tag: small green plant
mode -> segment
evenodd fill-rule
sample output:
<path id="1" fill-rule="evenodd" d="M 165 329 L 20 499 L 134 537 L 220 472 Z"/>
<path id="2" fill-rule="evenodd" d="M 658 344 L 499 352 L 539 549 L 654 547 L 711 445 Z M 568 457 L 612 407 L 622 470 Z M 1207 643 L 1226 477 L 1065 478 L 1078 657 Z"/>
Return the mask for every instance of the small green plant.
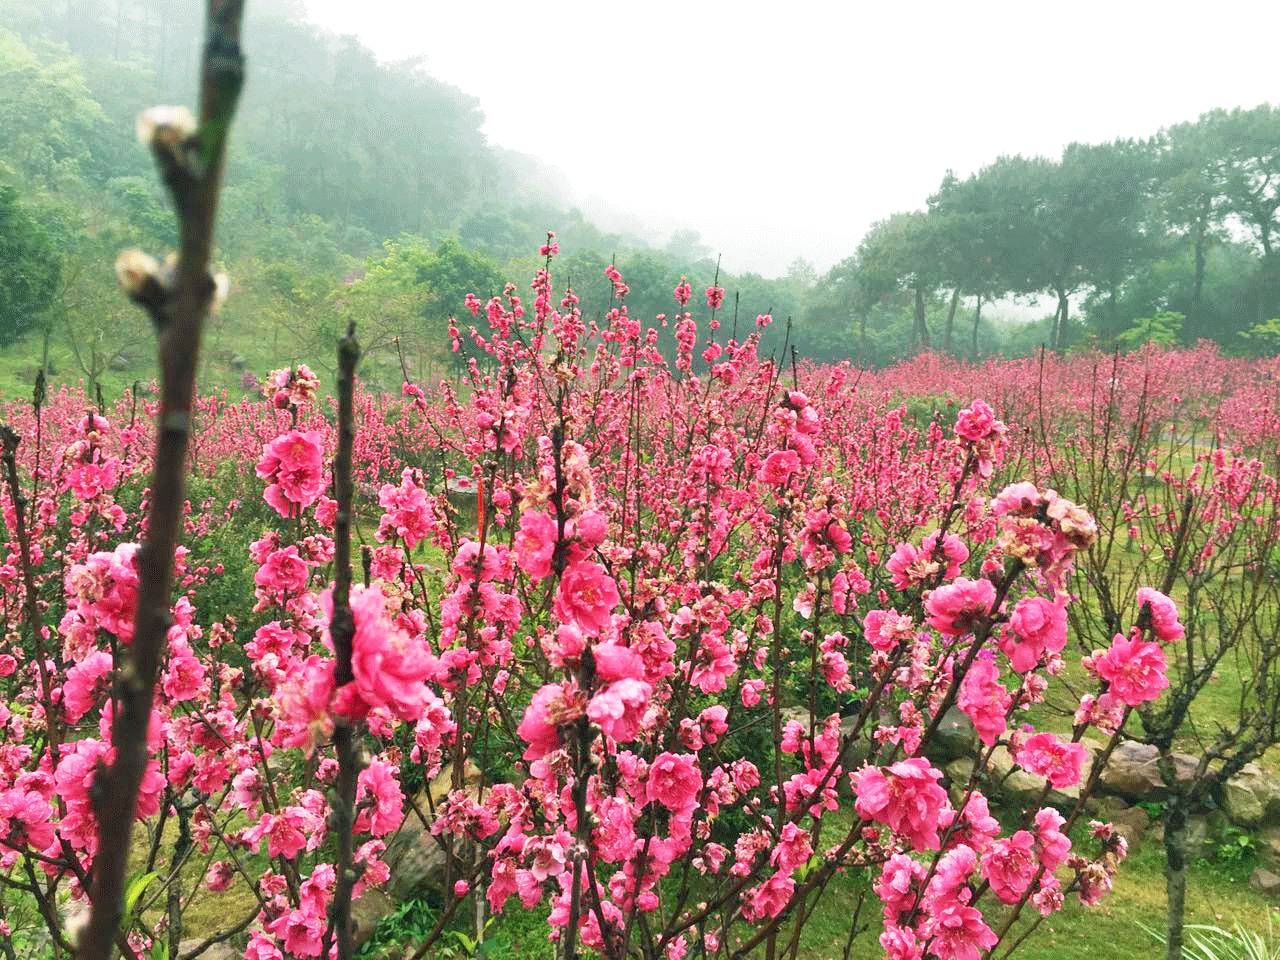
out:
<path id="1" fill-rule="evenodd" d="M 1215 849 L 1215 859 L 1220 863 L 1238 864 L 1252 859 L 1258 853 L 1253 837 L 1240 828 L 1232 826 L 1227 828 Z"/>
<path id="2" fill-rule="evenodd" d="M 1167 805 L 1162 801 L 1141 801 L 1135 805 L 1141 809 L 1150 817 L 1152 821 L 1161 821 Z"/>
<path id="3" fill-rule="evenodd" d="M 1269 914 L 1265 932 L 1251 930 L 1238 923 L 1230 930 L 1210 925 L 1186 925 L 1182 955 L 1185 960 L 1280 960 L 1280 940 L 1277 936 Z M 1167 942 L 1165 936 L 1144 926 L 1148 933 L 1163 944 Z"/>

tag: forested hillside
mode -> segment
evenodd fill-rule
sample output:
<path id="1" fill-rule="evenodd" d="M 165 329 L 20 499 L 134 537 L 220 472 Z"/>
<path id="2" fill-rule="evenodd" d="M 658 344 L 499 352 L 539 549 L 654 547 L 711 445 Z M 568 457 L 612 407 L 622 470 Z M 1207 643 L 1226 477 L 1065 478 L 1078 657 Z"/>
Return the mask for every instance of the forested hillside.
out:
<path id="1" fill-rule="evenodd" d="M 615 260 L 628 277 L 630 312 L 644 318 L 673 311 L 672 288 L 684 274 L 698 290 L 717 276 L 716 252 L 691 229 L 668 238 L 615 235 L 599 229 L 571 206 L 563 179 L 542 161 L 500 149 L 484 138 L 481 104 L 416 63 L 381 63 L 361 43 L 308 26 L 297 0 L 260 0 L 250 6 L 253 66 L 228 175 L 218 255 L 236 293 L 212 330 L 202 369 L 205 384 L 238 388 L 269 367 L 322 355 L 348 319 L 358 319 L 370 350 L 365 378 L 394 386 L 404 362 L 417 376 L 449 371 L 446 327 L 469 291 L 486 299 L 510 277 L 527 275 L 548 228 L 559 233 L 563 265 L 591 319 L 604 315 L 613 291 L 603 269 Z M 745 327 L 765 312 L 779 319 L 764 335 L 763 350 L 781 354 L 787 337 L 802 355 L 880 364 L 929 348 L 961 355 L 1024 354 L 1040 347 L 1216 340 L 1229 352 L 1267 352 L 1280 344 L 1280 273 L 1275 247 L 1280 229 L 1280 112 L 1266 105 L 1251 110 L 1219 111 L 1140 140 L 1068 147 L 1060 158 L 1002 157 L 970 176 L 947 173 L 923 210 L 893 214 L 872 227 L 859 248 L 823 275 L 801 259 L 782 278 L 767 278 L 724 264 L 718 276 Z M 118 296 L 109 267 L 119 249 L 134 245 L 161 254 L 172 246 L 171 217 L 133 130 L 135 116 L 150 103 L 191 103 L 198 30 L 196 5 L 157 0 L 0 0 L 0 249 L 7 267 L 0 281 L 0 340 L 27 344 L 0 360 L 0 392 L 24 393 L 44 356 L 51 376 L 113 391 L 150 374 L 150 342 L 141 317 Z M 554 156 L 556 135 L 549 125 L 547 156 Z M 666 149 L 628 142 L 627 149 Z"/>

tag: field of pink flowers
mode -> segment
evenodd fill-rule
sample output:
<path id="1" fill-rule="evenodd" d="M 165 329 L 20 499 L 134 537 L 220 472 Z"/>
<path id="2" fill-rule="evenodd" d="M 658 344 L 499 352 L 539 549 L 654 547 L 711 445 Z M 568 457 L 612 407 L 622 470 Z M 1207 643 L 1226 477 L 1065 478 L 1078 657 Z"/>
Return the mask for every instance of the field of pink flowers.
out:
<path id="1" fill-rule="evenodd" d="M 354 396 L 351 515 L 341 510 L 335 389 L 303 366 L 271 372 L 261 397 L 200 397 L 170 626 L 151 718 L 121 950 L 132 957 L 191 959 L 226 941 L 248 960 L 322 957 L 334 952 L 352 900 L 390 881 L 386 850 L 413 823 L 445 862 L 435 926 L 400 946 L 408 957 L 431 956 L 446 932 L 489 914 L 537 910 L 563 957 L 735 957 L 791 949 L 836 874 L 866 875 L 870 894 L 849 907 L 849 940 L 869 923 L 889 959 L 973 960 L 1013 946 L 1015 922 L 1106 898 L 1127 851 L 1124 839 L 1085 807 L 1132 711 L 1161 698 L 1183 625 L 1169 585 L 1146 581 L 1109 600 L 1118 622 L 1068 644 L 1068 624 L 1096 581 L 1079 570 L 1117 537 L 1156 551 L 1193 492 L 1208 533 L 1186 565 L 1205 564 L 1234 536 L 1275 535 L 1280 362 L 1227 359 L 1208 347 L 967 364 L 930 355 L 881 372 L 757 355 L 757 335 L 732 340 L 719 323 L 724 290 L 674 287 L 674 313 L 661 323 L 628 315 L 626 279 L 610 268 L 616 298 L 599 324 L 581 315 L 574 294 L 553 284 L 554 237 L 532 285 L 483 303 L 471 297 L 453 344 L 467 364 L 459 380 Z M 113 762 L 112 719 L 133 637 L 156 405 L 146 389 L 102 409 L 66 388 L 4 409 L 3 637 L 0 641 L 0 872 L 6 904 L 26 903 L 32 922 L 7 936 L 57 957 L 73 950 L 73 905 L 84 897 L 104 830 L 95 778 Z M 984 748 L 969 782 L 948 782 L 925 754 L 953 706 L 970 717 Z M 999 820 L 980 783 L 997 748 L 1045 784 L 1039 801 Z M 250 892 L 245 911 L 192 938 L 183 913 L 234 886 Z M 356 555 L 348 608 L 333 597 L 349 535 Z M 1067 720 L 1050 731 L 1026 722 L 1051 708 Z M 1102 486 L 1101 474 L 1143 479 L 1133 490 Z M 422 788 L 443 776 L 444 797 Z"/>

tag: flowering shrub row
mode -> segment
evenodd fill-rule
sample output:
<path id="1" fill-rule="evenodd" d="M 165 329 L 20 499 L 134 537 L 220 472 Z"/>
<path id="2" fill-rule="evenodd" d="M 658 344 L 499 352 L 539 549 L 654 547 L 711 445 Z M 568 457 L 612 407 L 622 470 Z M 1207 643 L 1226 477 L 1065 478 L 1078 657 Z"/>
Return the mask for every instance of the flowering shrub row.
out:
<path id="1" fill-rule="evenodd" d="M 139 955 L 181 928 L 184 905 L 239 885 L 252 892 L 252 911 L 218 932 L 245 938 L 247 960 L 327 956 L 334 948 L 336 730 L 352 729 L 360 748 L 354 815 L 354 896 L 390 879 L 384 854 L 408 818 L 421 822 L 446 859 L 445 903 L 436 932 L 407 948 L 423 956 L 464 902 L 495 912 L 540 908 L 566 957 L 586 947 L 604 956 L 739 955 L 800 928 L 837 872 L 864 872 L 881 906 L 880 946 L 893 960 L 989 956 L 1026 907 L 1049 916 L 1070 896 L 1092 905 L 1108 892 L 1126 845 L 1104 822 L 1073 831 L 1128 714 L 1166 688 L 1166 648 L 1182 631 L 1173 601 L 1147 586 L 1082 664 L 1087 691 L 1064 684 L 1073 565 L 1098 537 L 1089 509 L 1040 483 L 1046 459 L 1034 431 L 1009 429 L 982 399 L 923 425 L 883 399 L 895 373 L 865 384 L 848 367 L 814 368 L 759 357 L 756 332 L 737 340 L 721 328 L 722 289 L 707 289 L 700 319 L 688 283 L 676 286 L 672 314 L 649 324 L 627 313 L 625 279 L 610 267 L 616 299 L 600 323 L 582 316 L 572 290 L 555 294 L 550 270 L 558 247 L 550 235 L 528 304 L 513 285 L 487 303 L 468 297 L 473 327 L 454 326 L 454 346 L 470 357 L 462 384 L 404 385 L 402 398 L 358 395 L 355 458 L 363 575 L 352 591 L 352 680 L 338 683 L 331 627 L 335 552 L 334 431 L 315 376 L 305 365 L 272 373 L 258 402 L 204 397 L 192 453 L 193 491 L 137 814 L 157 831 L 176 820 L 182 839 L 167 859 L 157 840 L 145 861 L 178 896 L 132 917 L 127 946 Z M 109 755 L 114 683 L 132 638 L 149 406 L 86 413 L 66 392 L 35 408 L 11 407 L 10 480 L 5 486 L 4 646 L 0 654 L 0 866 L 8 888 L 34 898 L 55 942 L 71 945 L 56 912 L 59 895 L 82 898 L 98 844 L 94 779 Z M 953 706 L 971 718 L 984 749 L 969 781 L 948 783 L 925 755 Z M 997 749 L 1044 782 L 1041 801 L 1000 821 L 979 784 Z M 1048 700 L 1074 719 L 1059 733 L 1028 728 L 1025 711 Z M 198 890 L 184 889 L 180 863 L 204 863 Z M 451 787 L 438 804 L 421 786 L 442 774 Z"/>

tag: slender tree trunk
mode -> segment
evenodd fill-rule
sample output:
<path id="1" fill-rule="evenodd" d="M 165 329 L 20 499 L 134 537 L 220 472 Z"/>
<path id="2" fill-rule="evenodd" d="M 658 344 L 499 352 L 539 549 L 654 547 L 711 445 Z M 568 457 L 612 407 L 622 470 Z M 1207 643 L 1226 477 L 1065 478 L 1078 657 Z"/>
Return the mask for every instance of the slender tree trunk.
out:
<path id="1" fill-rule="evenodd" d="M 955 316 L 961 291 L 958 285 L 953 291 L 950 301 L 944 331 L 944 339 L 943 350 L 948 354 L 952 352 L 953 344 L 953 333 Z"/>
<path id="2" fill-rule="evenodd" d="M 1166 960 L 1182 960 L 1186 883 L 1186 809 L 1182 800 L 1175 795 L 1165 812 L 1164 842 L 1166 861 L 1167 916 L 1166 925 Z"/>
<path id="3" fill-rule="evenodd" d="M 1191 307 L 1191 317 L 1193 324 L 1198 324 L 1200 320 L 1203 291 L 1207 260 L 1207 224 L 1211 201 L 1207 196 L 1201 207 L 1201 218 L 1196 222 L 1194 245 L 1194 271 Z"/>
<path id="4" fill-rule="evenodd" d="M 979 330 L 983 300 L 983 296 L 979 293 L 973 317 L 972 340 L 972 356 L 976 360 L 979 354 Z"/>
<path id="5" fill-rule="evenodd" d="M 859 354 L 861 359 L 865 360 L 867 355 L 867 319 L 866 312 L 862 311 L 859 315 Z"/>
<path id="6" fill-rule="evenodd" d="M 1069 298 L 1064 289 L 1057 289 L 1058 303 L 1057 310 L 1055 314 L 1054 323 L 1051 340 L 1051 348 L 1056 351 L 1061 350 L 1065 345 L 1065 339 L 1067 324 L 1069 316 Z"/>
<path id="7" fill-rule="evenodd" d="M 925 312 L 925 300 L 923 289 L 917 285 L 914 292 L 914 316 L 916 345 L 925 350 L 931 349 L 931 338 L 927 323 Z"/>

